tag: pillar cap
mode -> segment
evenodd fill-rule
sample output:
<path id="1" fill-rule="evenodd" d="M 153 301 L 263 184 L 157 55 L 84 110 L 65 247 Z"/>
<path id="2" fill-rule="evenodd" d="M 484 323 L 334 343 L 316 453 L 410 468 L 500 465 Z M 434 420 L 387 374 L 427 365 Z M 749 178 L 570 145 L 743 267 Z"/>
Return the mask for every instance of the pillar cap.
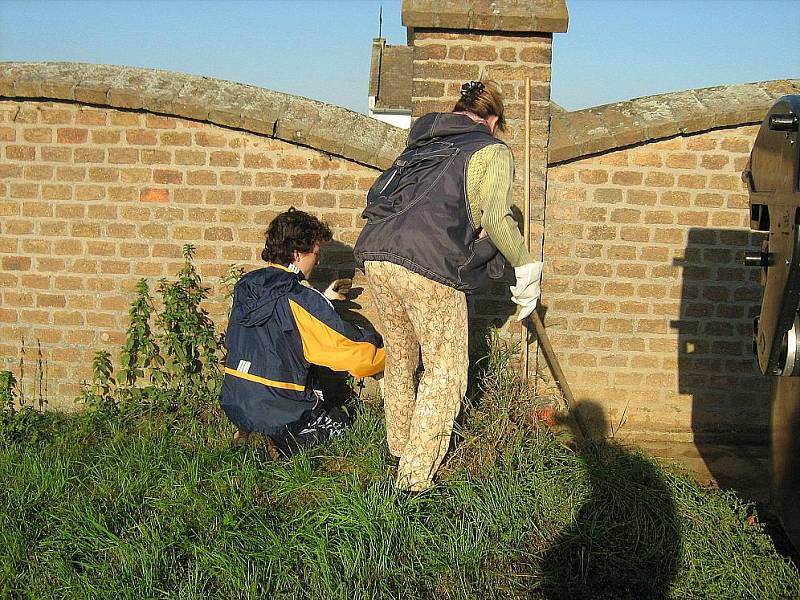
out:
<path id="1" fill-rule="evenodd" d="M 568 15 L 566 0 L 402 0 L 402 24 L 408 28 L 431 29 L 466 30 L 542 33 L 567 32 Z"/>

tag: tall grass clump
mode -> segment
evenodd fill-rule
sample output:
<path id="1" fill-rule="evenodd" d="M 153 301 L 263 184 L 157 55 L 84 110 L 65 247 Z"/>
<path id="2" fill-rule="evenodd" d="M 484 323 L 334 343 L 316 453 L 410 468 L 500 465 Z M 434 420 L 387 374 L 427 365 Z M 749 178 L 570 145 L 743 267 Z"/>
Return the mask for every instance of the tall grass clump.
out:
<path id="1" fill-rule="evenodd" d="M 230 448 L 231 427 L 216 406 L 213 328 L 190 347 L 165 334 L 148 291 L 139 284 L 120 370 L 110 369 L 108 356 L 96 362 L 87 411 L 55 417 L 42 436 L 11 435 L 0 435 L 0 598 L 283 598 L 287 599 L 662 598 L 800 598 L 800 577 L 794 566 L 776 552 L 753 510 L 733 493 L 705 490 L 684 473 L 606 439 L 602 431 L 580 444 L 567 432 L 555 433 L 536 419 L 538 399 L 519 381 L 510 365 L 515 351 L 495 338 L 481 366 L 482 375 L 459 423 L 457 440 L 433 489 L 412 496 L 394 489 L 395 460 L 387 453 L 381 408 L 371 400 L 357 405 L 351 435 L 289 459 L 271 461 L 256 447 Z M 168 321 L 175 330 L 207 326 L 195 316 Z M 184 356 L 202 366 L 201 372 L 167 366 Z M 0 377 L 0 398 L 7 401 L 9 385 Z M 175 404 L 183 401 L 202 410 L 182 410 Z M 193 389 L 182 396 L 175 378 Z M 199 306 L 186 294 L 182 306 Z M 581 408 L 588 413 L 599 408 L 588 404 Z"/>

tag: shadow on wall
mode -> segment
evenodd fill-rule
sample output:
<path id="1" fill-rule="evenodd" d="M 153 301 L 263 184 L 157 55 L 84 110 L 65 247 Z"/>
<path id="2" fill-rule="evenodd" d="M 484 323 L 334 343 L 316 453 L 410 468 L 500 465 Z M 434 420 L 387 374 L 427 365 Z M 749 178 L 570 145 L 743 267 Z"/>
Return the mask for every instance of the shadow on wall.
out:
<path id="1" fill-rule="evenodd" d="M 542 559 L 543 589 L 549 598 L 634 599 L 667 597 L 681 558 L 680 530 L 674 502 L 663 470 L 643 455 L 630 452 L 607 438 L 610 430 L 602 406 L 591 401 L 581 400 L 575 405 L 585 422 L 591 424 L 592 440 L 584 443 L 580 450 L 589 479 L 589 490 L 576 489 L 576 495 L 585 494 L 585 499 L 574 512 L 575 517 L 567 529 L 559 533 Z"/>
<path id="2" fill-rule="evenodd" d="M 514 270 L 506 259 L 503 277 L 478 293 L 467 296 L 469 312 L 470 388 L 473 382 L 480 380 L 481 363 L 478 361 L 489 354 L 488 342 L 491 330 L 499 330 L 503 329 L 508 319 L 516 313 L 517 307 L 511 300 L 509 287 L 516 284 Z M 513 217 L 521 231 L 524 217 L 517 206 L 512 205 L 511 209 Z M 512 332 L 516 343 L 521 343 L 519 329 L 515 327 L 516 321 L 512 321 L 505 329 L 505 333 Z M 468 396 L 474 397 L 473 390 L 469 389 Z"/>
<path id="3" fill-rule="evenodd" d="M 326 289 L 334 280 L 341 278 L 356 279 L 356 269 L 352 247 L 337 240 L 322 245 L 320 264 L 312 273 L 310 281 L 313 287 L 321 291 Z M 365 292 L 363 285 L 358 285 L 355 280 L 347 300 L 333 302 L 333 306 L 341 318 L 347 322 L 375 332 L 377 328 L 363 312 Z M 339 404 L 346 403 L 351 397 L 352 390 L 348 374 L 344 372 L 336 372 L 324 367 L 316 367 L 319 379 L 329 400 Z"/>
<path id="4" fill-rule="evenodd" d="M 760 247 L 760 235 L 748 231 L 707 228 L 690 228 L 684 256 L 673 263 L 682 268 L 682 288 L 679 320 L 670 324 L 678 331 L 678 392 L 692 395 L 692 429 L 696 446 L 708 469 L 721 488 L 731 488 L 749 493 L 767 485 L 760 463 L 767 469 L 770 398 L 770 381 L 761 375 L 752 351 L 752 322 L 757 314 L 761 291 L 759 270 L 742 265 L 745 251 Z"/>

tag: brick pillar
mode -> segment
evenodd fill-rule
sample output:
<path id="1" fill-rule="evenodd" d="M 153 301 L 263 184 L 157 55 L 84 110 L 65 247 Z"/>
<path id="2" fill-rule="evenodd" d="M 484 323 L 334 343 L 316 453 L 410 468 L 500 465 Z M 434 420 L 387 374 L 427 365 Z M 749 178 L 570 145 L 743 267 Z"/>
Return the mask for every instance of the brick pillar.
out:
<path id="1" fill-rule="evenodd" d="M 522 212 L 524 199 L 525 119 L 525 78 L 531 77 L 530 138 L 530 226 L 532 255 L 540 257 L 542 251 L 549 128 L 552 33 L 567 31 L 568 17 L 565 0 L 542 0 L 527 2 L 512 0 L 479 1 L 451 0 L 402 0 L 402 22 L 408 29 L 408 42 L 413 48 L 412 119 L 432 111 L 450 111 L 459 96 L 461 83 L 468 80 L 491 79 L 500 84 L 505 98 L 507 130 L 499 137 L 512 148 L 516 165 L 514 196 L 516 204 Z M 478 299 L 477 313 L 492 316 L 492 323 L 496 325 L 498 320 L 492 309 L 499 303 L 489 295 L 485 300 Z M 508 290 L 497 287 L 496 294 L 508 298 Z"/>

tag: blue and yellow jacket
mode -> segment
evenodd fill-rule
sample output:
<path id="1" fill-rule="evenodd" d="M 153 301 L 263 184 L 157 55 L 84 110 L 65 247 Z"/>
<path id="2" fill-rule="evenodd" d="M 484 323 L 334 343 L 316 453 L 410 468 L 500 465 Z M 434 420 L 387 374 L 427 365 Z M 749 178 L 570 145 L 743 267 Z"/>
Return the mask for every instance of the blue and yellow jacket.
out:
<path id="1" fill-rule="evenodd" d="M 311 384 L 310 366 L 316 364 L 361 377 L 377 374 L 384 369 L 385 357 L 381 338 L 378 334 L 358 328 L 342 320 L 321 292 L 300 284 L 302 276 L 281 265 L 271 264 L 267 267 L 247 273 L 235 286 L 233 304 L 226 335 L 227 355 L 220 402 L 229 419 L 239 427 L 269 435 L 280 432 L 281 428 L 299 419 L 304 412 L 313 408 L 316 400 Z"/>

